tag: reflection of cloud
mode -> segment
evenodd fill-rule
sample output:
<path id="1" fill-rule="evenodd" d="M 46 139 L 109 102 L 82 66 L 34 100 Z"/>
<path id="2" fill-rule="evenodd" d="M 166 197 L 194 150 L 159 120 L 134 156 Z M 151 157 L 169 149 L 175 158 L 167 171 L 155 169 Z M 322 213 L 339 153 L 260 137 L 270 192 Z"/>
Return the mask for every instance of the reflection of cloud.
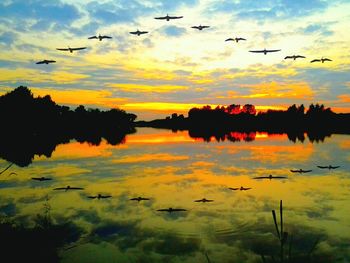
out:
<path id="1" fill-rule="evenodd" d="M 113 163 L 133 163 L 152 162 L 166 162 L 181 161 L 188 160 L 190 156 L 182 155 L 175 155 L 164 153 L 157 153 L 153 154 L 135 155 L 131 156 L 123 157 L 116 159 L 113 160 Z"/>

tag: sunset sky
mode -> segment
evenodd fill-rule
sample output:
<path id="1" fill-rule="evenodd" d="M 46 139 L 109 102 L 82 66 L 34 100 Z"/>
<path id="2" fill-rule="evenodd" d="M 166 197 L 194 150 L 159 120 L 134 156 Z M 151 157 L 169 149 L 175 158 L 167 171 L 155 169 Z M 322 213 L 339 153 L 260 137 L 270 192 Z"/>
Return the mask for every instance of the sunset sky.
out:
<path id="1" fill-rule="evenodd" d="M 61 0 L 54 1 L 34 0 L 3 0 L 0 4 L 0 94 L 4 94 L 20 85 L 28 86 L 36 96 L 49 94 L 56 103 L 75 107 L 81 104 L 91 107 L 107 108 L 118 107 L 138 115 L 139 120 L 166 116 L 173 112 L 186 113 L 192 106 L 203 105 L 255 104 L 258 109 L 283 108 L 293 104 L 323 103 L 338 112 L 350 112 L 350 36 L 349 32 L 350 18 L 350 0 L 323 1 L 319 0 L 268 0 L 264 1 L 242 0 L 158 0 L 135 0 L 95 1 Z M 250 53 L 249 50 L 264 49 L 281 49 L 282 51 L 265 55 Z M 87 46 L 86 50 L 71 53 L 55 50 L 68 47 Z M 166 21 L 153 19 L 167 14 L 184 17 L 178 20 Z M 310 60 L 323 57 L 332 58 L 332 62 L 310 64 Z M 112 36 L 114 38 L 100 41 L 87 38 L 99 34 Z M 34 63 L 44 59 L 52 59 L 58 62 L 50 65 L 38 65 Z M 304 55 L 307 59 L 284 60 L 285 55 Z M 147 35 L 137 36 L 128 33 L 137 29 L 149 31 Z M 224 41 L 231 37 L 242 37 L 248 40 L 237 43 Z M 201 25 L 210 25 L 210 29 L 199 31 L 190 26 Z"/>

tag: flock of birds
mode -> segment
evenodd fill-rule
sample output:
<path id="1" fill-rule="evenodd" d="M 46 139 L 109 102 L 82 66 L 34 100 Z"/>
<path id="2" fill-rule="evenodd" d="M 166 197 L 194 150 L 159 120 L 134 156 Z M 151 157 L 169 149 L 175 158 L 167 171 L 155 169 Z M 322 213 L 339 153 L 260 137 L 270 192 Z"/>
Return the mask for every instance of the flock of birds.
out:
<path id="1" fill-rule="evenodd" d="M 170 207 L 166 208 L 157 209 L 157 211 L 164 212 L 173 213 L 171 212 L 187 211 L 187 209 L 179 208 L 174 208 Z M 84 187 L 73 187 L 69 185 L 64 187 L 57 187 L 52 190 L 63 190 L 66 192 L 72 190 L 84 190 Z M 252 178 L 257 180 L 264 179 L 270 179 L 268 180 L 277 179 L 284 179 L 288 177 L 282 176 L 272 176 L 271 174 L 268 176 L 261 176 Z M 111 195 L 104 195 L 100 194 L 94 195 L 90 195 L 86 198 L 93 199 L 99 199 L 97 200 L 111 198 Z M 227 189 L 234 191 L 246 191 L 252 189 L 251 187 L 245 187 L 242 186 L 238 187 L 230 187 Z M 129 199 L 129 200 L 138 202 L 152 200 L 149 198 L 144 197 L 138 196 L 140 197 L 134 197 Z M 33 177 L 30 179 L 37 181 L 49 181 L 53 178 L 46 177 Z M 335 166 L 329 165 L 327 166 L 317 166 L 318 168 L 331 170 L 339 168 L 341 166 Z M 215 200 L 203 198 L 202 199 L 194 200 L 194 202 L 201 203 L 213 202 Z M 311 170 L 305 170 L 301 169 L 293 170 L 292 168 L 291 173 L 308 173 L 313 171 Z M 9 169 L 13 164 L 11 163 L 10 165 L 0 172 L 0 175 Z M 17 173 L 11 172 L 9 175 Z"/>
<path id="2" fill-rule="evenodd" d="M 261 54 L 267 55 L 268 53 L 272 53 L 281 51 L 281 49 L 263 49 L 261 50 L 249 50 L 249 52 L 254 53 L 263 53 Z M 165 16 L 157 17 L 153 18 L 159 20 L 164 20 L 168 21 L 183 18 L 183 16 L 169 16 L 168 14 Z M 70 51 L 68 52 L 72 53 L 75 51 L 82 50 L 86 49 L 88 47 L 78 47 L 70 48 L 72 47 L 68 47 L 66 48 L 56 48 L 57 50 L 62 51 Z M 92 36 L 87 38 L 90 39 L 98 39 L 100 42 L 104 39 L 112 39 L 112 36 L 102 35 L 99 34 L 98 36 Z M 246 41 L 247 39 L 240 37 L 236 37 L 234 38 L 229 38 L 224 41 L 228 42 L 226 41 L 232 41 L 237 43 L 240 41 Z M 319 62 L 323 63 L 327 61 L 332 61 L 331 59 L 322 57 L 319 59 L 314 59 L 310 61 L 310 63 Z M 150 33 L 147 31 L 140 31 L 138 28 L 136 31 L 132 31 L 128 33 L 139 36 L 145 34 Z M 295 61 L 296 59 L 301 58 L 306 58 L 305 56 L 299 55 L 294 55 L 290 56 L 287 56 L 283 59 L 291 59 Z M 210 26 L 204 25 L 201 25 L 197 26 L 192 26 L 191 28 L 201 31 L 204 29 L 210 28 Z M 35 63 L 38 64 L 49 64 L 57 62 L 54 60 L 46 60 L 46 59 Z"/>

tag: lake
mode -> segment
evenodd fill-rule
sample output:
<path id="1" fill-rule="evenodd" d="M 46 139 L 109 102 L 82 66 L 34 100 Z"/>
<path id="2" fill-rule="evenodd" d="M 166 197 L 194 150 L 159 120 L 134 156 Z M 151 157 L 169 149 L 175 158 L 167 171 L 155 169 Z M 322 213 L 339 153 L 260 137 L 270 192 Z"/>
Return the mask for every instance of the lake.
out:
<path id="1" fill-rule="evenodd" d="M 73 222 L 79 237 L 75 242 L 67 243 L 59 250 L 60 262 L 258 262 L 350 262 L 350 164 L 350 135 L 334 135 L 325 138 L 323 142 L 310 142 L 307 137 L 304 141 L 290 141 L 286 135 L 270 135 L 265 133 L 243 134 L 230 134 L 235 140 L 218 140 L 211 138 L 210 142 L 197 138 L 191 138 L 186 131 L 174 131 L 139 127 L 136 133 L 127 136 L 123 144 L 112 146 L 103 141 L 99 146 L 92 146 L 87 143 L 72 142 L 57 146 L 51 157 L 36 156 L 28 167 L 12 166 L 0 176 L 0 215 L 30 227 L 34 225 L 37 215 L 47 215 L 56 223 Z M 277 223 L 280 232 L 280 200 L 283 200 L 283 232 L 289 232 L 284 241 L 280 242 L 271 211 L 275 209 Z M 57 187 L 82 187 L 84 190 L 52 190 Z M 156 211 L 172 207 L 187 210 L 174 212 Z M 291 169 L 313 170 L 308 173 L 291 173 Z M 253 178 L 271 175 L 287 178 L 259 179 Z M 4 160 L 0 160 L 0 171 L 10 164 Z M 45 177 L 53 179 L 46 181 L 35 181 L 32 177 Z M 98 194 L 112 196 L 109 198 L 87 198 Z M 321 169 L 316 166 L 341 166 L 336 169 Z M 135 201 L 129 199 L 141 196 L 150 200 Z M 193 202 L 203 198 L 214 200 L 211 202 Z M 252 189 L 244 190 L 229 190 L 242 187 Z M 283 255 L 281 258 L 281 242 L 283 246 Z"/>

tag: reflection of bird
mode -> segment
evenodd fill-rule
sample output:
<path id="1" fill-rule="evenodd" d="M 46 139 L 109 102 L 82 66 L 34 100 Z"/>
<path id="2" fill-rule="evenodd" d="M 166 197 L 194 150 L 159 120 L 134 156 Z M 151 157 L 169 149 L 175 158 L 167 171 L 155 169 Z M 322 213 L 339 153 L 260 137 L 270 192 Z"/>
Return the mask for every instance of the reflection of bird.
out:
<path id="1" fill-rule="evenodd" d="M 98 35 L 100 36 L 92 36 L 87 39 L 99 39 L 99 41 L 102 41 L 104 39 L 112 39 L 112 37 L 103 35 Z"/>
<path id="2" fill-rule="evenodd" d="M 192 26 L 191 28 L 197 29 L 201 31 L 202 30 L 206 28 L 209 28 L 211 26 L 204 26 L 201 25 L 197 26 Z"/>
<path id="3" fill-rule="evenodd" d="M 280 176 L 276 176 L 268 175 L 270 176 L 265 176 L 255 177 L 252 179 L 271 179 L 269 180 L 274 179 L 284 179 L 288 177 Z"/>
<path id="4" fill-rule="evenodd" d="M 297 170 L 290 170 L 291 172 L 296 173 L 307 173 L 313 171 L 311 170 L 306 170 L 301 169 Z"/>
<path id="5" fill-rule="evenodd" d="M 69 185 L 65 187 L 60 187 L 52 189 L 54 190 L 66 190 L 64 191 L 71 190 L 82 190 L 85 188 L 77 187 L 70 187 Z"/>
<path id="6" fill-rule="evenodd" d="M 172 213 L 170 212 L 184 211 L 188 211 L 185 209 L 177 208 L 173 208 L 169 207 L 171 208 L 161 209 L 156 210 L 158 211 L 162 211 Z"/>
<path id="7" fill-rule="evenodd" d="M 248 190 L 253 188 L 245 188 L 242 186 L 238 188 L 228 188 L 231 190 L 238 190 L 243 191 Z"/>
<path id="8" fill-rule="evenodd" d="M 143 200 L 151 200 L 149 198 L 139 197 L 135 197 L 137 198 L 132 198 L 129 200 L 138 201 L 139 202 Z"/>
<path id="9" fill-rule="evenodd" d="M 328 170 L 332 169 L 335 169 L 341 167 L 339 166 L 334 166 L 328 165 L 330 166 L 317 166 L 318 168 L 325 169 L 330 169 Z"/>
<path id="10" fill-rule="evenodd" d="M 93 199 L 97 198 L 98 199 L 103 199 L 113 197 L 109 195 L 104 196 L 100 194 L 96 195 L 98 196 L 88 196 L 88 198 Z"/>
<path id="11" fill-rule="evenodd" d="M 326 61 L 333 61 L 330 59 L 321 57 L 323 58 L 319 59 L 315 59 L 309 62 L 312 63 L 316 62 L 320 62 L 324 63 Z"/>
<path id="12" fill-rule="evenodd" d="M 184 17 L 182 16 L 170 16 L 167 14 L 166 16 L 160 17 L 155 17 L 154 19 L 164 20 L 168 21 L 172 19 L 180 19 Z"/>
<path id="13" fill-rule="evenodd" d="M 54 63 L 57 61 L 53 60 L 43 60 L 35 63 L 38 64 L 45 64 Z"/>
<path id="14" fill-rule="evenodd" d="M 137 29 L 137 31 L 133 31 L 128 33 L 133 34 L 139 36 L 142 34 L 146 34 L 149 32 L 147 31 L 141 31 Z"/>
<path id="15" fill-rule="evenodd" d="M 235 37 L 237 38 L 229 38 L 224 41 L 236 41 L 236 43 L 237 43 L 242 40 L 244 41 L 247 39 L 243 38 L 239 37 L 240 38 Z"/>
<path id="16" fill-rule="evenodd" d="M 16 175 L 18 174 L 14 172 L 12 172 L 7 176 Z"/>
<path id="17" fill-rule="evenodd" d="M 52 178 L 40 177 L 33 177 L 31 178 L 32 180 L 43 181 L 52 180 Z"/>
<path id="18" fill-rule="evenodd" d="M 202 203 L 207 202 L 212 202 L 215 200 L 209 200 L 205 198 L 197 200 L 193 201 L 195 202 L 204 202 Z"/>
<path id="19" fill-rule="evenodd" d="M 280 50 L 282 49 L 269 50 L 263 49 L 265 50 L 249 50 L 249 52 L 256 53 L 264 53 L 265 56 L 267 53 L 282 51 Z"/>
<path id="20" fill-rule="evenodd" d="M 69 48 L 56 48 L 57 50 L 64 51 L 70 51 L 68 52 L 73 53 L 73 51 L 82 50 L 87 48 L 85 47 L 73 48 L 67 47 Z"/>
<path id="21" fill-rule="evenodd" d="M 292 56 L 287 56 L 283 59 L 291 59 L 296 60 L 298 58 L 307 58 L 304 56 L 298 55 L 294 55 Z"/>

